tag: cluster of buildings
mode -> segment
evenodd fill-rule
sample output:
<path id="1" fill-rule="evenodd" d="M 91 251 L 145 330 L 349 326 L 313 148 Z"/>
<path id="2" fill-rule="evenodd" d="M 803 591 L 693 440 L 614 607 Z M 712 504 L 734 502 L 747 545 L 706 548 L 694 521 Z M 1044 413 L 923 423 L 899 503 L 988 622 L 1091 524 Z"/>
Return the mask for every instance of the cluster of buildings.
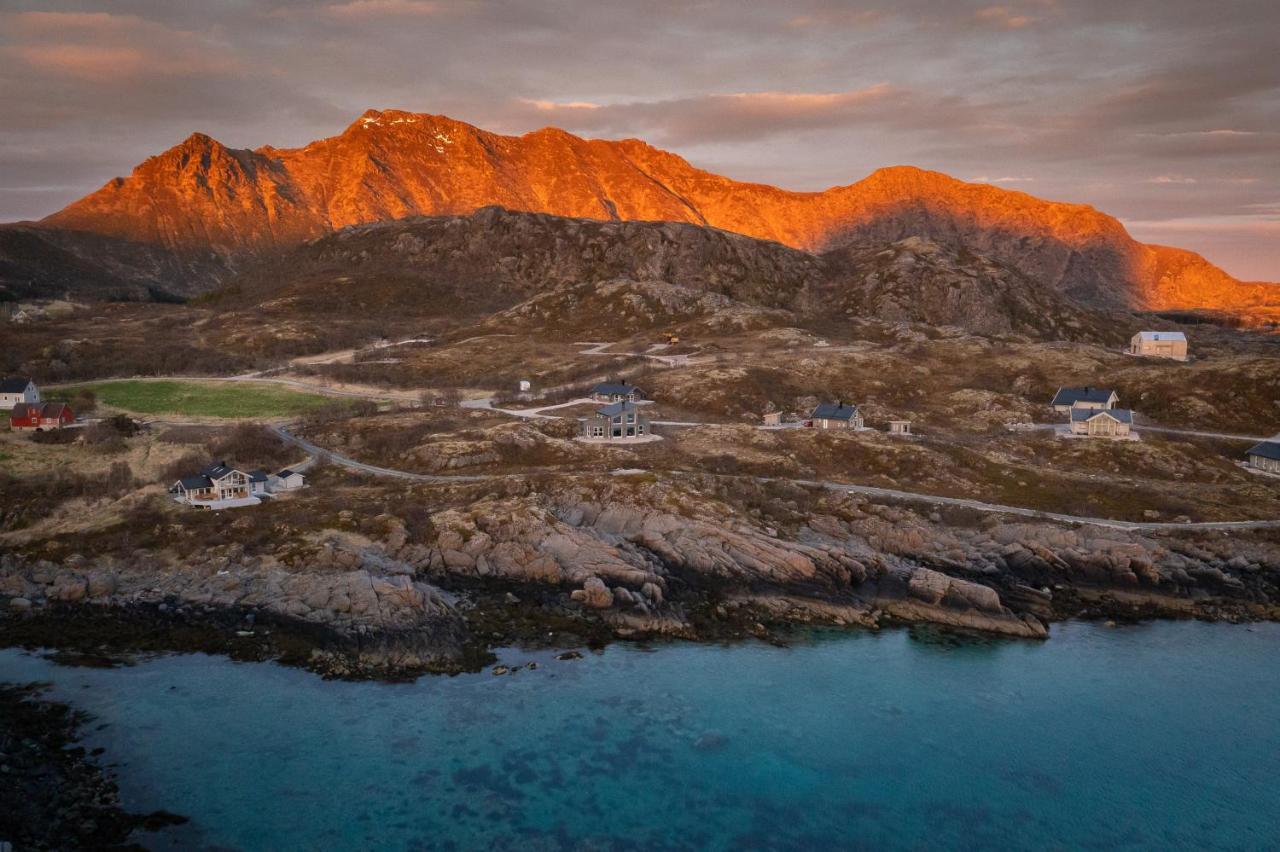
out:
<path id="1" fill-rule="evenodd" d="M 70 406 L 61 402 L 42 402 L 36 384 L 30 378 L 0 378 L 0 409 L 9 411 L 9 425 L 12 430 L 41 432 L 61 429 L 76 422 L 76 417 Z"/>
<path id="2" fill-rule="evenodd" d="M 1056 412 L 1069 414 L 1068 433 L 1072 435 L 1118 439 L 1127 439 L 1135 437 L 1133 431 L 1133 411 L 1126 409 L 1118 408 L 1119 396 L 1114 390 L 1087 386 L 1083 387 L 1060 387 L 1050 403 Z"/>
<path id="3" fill-rule="evenodd" d="M 261 469 L 246 471 L 228 466 L 224 460 L 208 466 L 191 476 L 180 478 L 168 490 L 175 500 L 182 504 L 205 509 L 219 509 L 255 505 L 261 502 L 261 498 L 280 492 L 295 490 L 305 486 L 305 475 L 289 468 L 272 475 Z"/>

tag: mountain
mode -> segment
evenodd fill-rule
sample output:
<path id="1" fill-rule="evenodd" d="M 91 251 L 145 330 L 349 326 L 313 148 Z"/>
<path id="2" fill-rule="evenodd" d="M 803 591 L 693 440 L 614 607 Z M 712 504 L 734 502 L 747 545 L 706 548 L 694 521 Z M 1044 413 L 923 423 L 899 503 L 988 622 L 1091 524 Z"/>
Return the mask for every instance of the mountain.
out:
<path id="1" fill-rule="evenodd" d="M 1056 289 L 986 257 L 917 237 L 872 246 L 848 247 L 817 254 L 716 229 L 676 222 L 614 222 L 525 213 L 490 207 L 465 216 L 411 218 L 351 227 L 302 245 L 250 269 L 202 301 L 219 309 L 219 322 L 231 328 L 268 323 L 278 331 L 293 320 L 308 320 L 327 329 L 352 316 L 393 325 L 407 318 L 485 321 L 495 331 L 531 327 L 544 336 L 585 339 L 607 327 L 622 335 L 704 321 L 717 312 L 716 322 L 779 325 L 843 322 L 855 317 L 955 326 L 983 334 L 1023 334 L 1042 339 L 1082 339 L 1117 344 L 1132 331 L 1079 306 Z"/>
<path id="2" fill-rule="evenodd" d="M 1117 220 L 1084 205 L 1056 203 L 986 185 L 965 183 L 939 173 L 903 166 L 881 169 L 856 183 L 819 192 L 792 192 L 765 185 L 739 182 L 697 169 L 681 158 L 637 140 L 586 140 L 551 127 L 517 137 L 494 134 L 443 116 L 370 109 L 341 134 L 294 149 L 233 150 L 199 133 L 41 222 L 45 227 L 90 232 L 185 253 L 214 253 L 231 261 L 288 247 L 350 225 L 421 215 L 462 215 L 487 206 L 601 220 L 662 220 L 708 226 L 813 252 L 919 237 L 986 255 L 1087 305 L 1142 309 L 1214 309 L 1248 317 L 1280 304 L 1280 287 L 1241 283 L 1194 254 L 1137 243 Z"/>

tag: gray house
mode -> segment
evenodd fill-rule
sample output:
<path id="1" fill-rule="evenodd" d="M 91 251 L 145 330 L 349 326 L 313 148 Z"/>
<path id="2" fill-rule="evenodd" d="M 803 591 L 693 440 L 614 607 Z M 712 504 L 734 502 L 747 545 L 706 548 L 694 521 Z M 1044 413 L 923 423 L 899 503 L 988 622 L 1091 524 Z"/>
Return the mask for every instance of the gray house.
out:
<path id="1" fill-rule="evenodd" d="M 1062 413 L 1069 412 L 1074 408 L 1097 409 L 1104 410 L 1114 408 L 1120 399 L 1114 390 L 1086 386 L 1084 387 L 1062 387 L 1058 389 L 1051 403 L 1055 410 Z"/>
<path id="2" fill-rule="evenodd" d="M 643 392 L 640 388 L 624 383 L 606 383 L 597 384 L 590 393 L 593 400 L 601 402 L 634 402 L 645 399 Z"/>
<path id="3" fill-rule="evenodd" d="M 836 403 L 822 403 L 817 406 L 812 413 L 810 419 L 814 428 L 825 429 L 848 429 L 859 430 L 864 428 L 864 419 L 857 406 L 840 401 Z"/>
<path id="4" fill-rule="evenodd" d="M 1280 474 L 1280 439 L 1261 442 L 1249 449 L 1247 455 L 1249 467 L 1271 473 Z"/>
<path id="5" fill-rule="evenodd" d="M 649 418 L 631 401 L 621 401 L 599 408 L 593 416 L 580 419 L 580 436 L 585 439 L 593 440 L 616 441 L 640 438 L 650 434 Z"/>

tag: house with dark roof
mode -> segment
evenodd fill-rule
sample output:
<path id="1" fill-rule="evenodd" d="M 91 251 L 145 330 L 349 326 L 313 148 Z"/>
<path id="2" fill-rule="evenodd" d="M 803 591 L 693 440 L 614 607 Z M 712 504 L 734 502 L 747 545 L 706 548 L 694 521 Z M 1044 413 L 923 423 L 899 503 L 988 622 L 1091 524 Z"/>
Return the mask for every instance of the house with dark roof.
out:
<path id="1" fill-rule="evenodd" d="M 579 437 L 584 440 L 597 441 L 626 441 L 652 436 L 649 418 L 633 401 L 619 401 L 598 409 L 593 416 L 580 418 Z"/>
<path id="2" fill-rule="evenodd" d="M 1115 391 L 1109 389 L 1086 386 L 1084 387 L 1060 387 L 1050 403 L 1060 413 L 1070 412 L 1073 408 L 1100 409 L 1104 410 L 1113 408 L 1119 403 L 1119 398 Z"/>
<path id="3" fill-rule="evenodd" d="M 821 403 L 813 411 L 809 418 L 812 428 L 825 429 L 843 429 L 860 430 L 864 428 L 864 419 L 857 406 L 840 401 L 836 403 Z"/>
<path id="4" fill-rule="evenodd" d="M 1258 443 L 1247 451 L 1247 462 L 1250 467 L 1262 471 L 1275 474 L 1280 474 L 1280 435 L 1272 439 Z"/>
<path id="5" fill-rule="evenodd" d="M 1188 360 L 1188 342 L 1184 332 L 1168 331 L 1139 331 L 1131 340 L 1128 352 L 1132 355 L 1144 357 L 1159 357 L 1182 361 Z"/>
<path id="6" fill-rule="evenodd" d="M 11 410 L 17 405 L 23 403 L 31 404 L 41 402 L 39 392 L 34 382 L 30 378 L 13 377 L 0 379 L 0 409 Z"/>
<path id="7" fill-rule="evenodd" d="M 1127 409 L 1099 409 L 1080 407 L 1070 409 L 1070 433 L 1079 436 L 1117 438 L 1127 438 L 1132 436 L 1133 412 Z"/>
<path id="8" fill-rule="evenodd" d="M 265 493 L 265 484 L 262 491 L 255 492 L 251 474 L 229 466 L 223 460 L 203 468 L 198 474 L 181 478 L 168 489 L 177 502 L 201 508 L 216 509 L 255 505 L 261 502 L 256 493 Z"/>
<path id="9" fill-rule="evenodd" d="M 294 490 L 305 487 L 306 483 L 305 476 L 300 472 L 286 468 L 271 476 L 268 489 L 272 492 Z"/>
<path id="10" fill-rule="evenodd" d="M 69 406 L 61 402 L 35 403 L 21 402 L 12 407 L 9 420 L 11 429 L 17 431 L 33 431 L 40 432 L 60 429 L 75 422 L 75 414 Z"/>
<path id="11" fill-rule="evenodd" d="M 597 385 L 591 389 L 591 398 L 596 401 L 613 403 L 625 401 L 634 402 L 645 399 L 643 392 L 640 388 L 621 382 L 605 382 Z"/>

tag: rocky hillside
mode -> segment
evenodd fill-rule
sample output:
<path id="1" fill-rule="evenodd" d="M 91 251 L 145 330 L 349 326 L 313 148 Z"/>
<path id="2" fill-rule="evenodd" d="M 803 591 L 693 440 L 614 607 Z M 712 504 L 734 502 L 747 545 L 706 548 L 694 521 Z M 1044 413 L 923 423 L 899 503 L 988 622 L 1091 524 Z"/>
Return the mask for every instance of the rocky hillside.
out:
<path id="1" fill-rule="evenodd" d="M 223 258 L 207 254 L 176 254 L 160 246 L 133 242 L 109 236 L 20 225 L 0 226 L 0 301 L 36 298 L 72 298 L 119 301 L 174 301 L 205 291 L 228 275 L 229 270 Z"/>
<path id="2" fill-rule="evenodd" d="M 306 244 L 233 280 L 230 286 L 208 298 L 219 307 L 281 317 L 346 314 L 354 308 L 362 318 L 479 317 L 499 310 L 489 325 L 537 326 L 543 334 L 592 335 L 605 326 L 634 331 L 714 317 L 718 324 L 743 328 L 867 318 L 956 326 L 984 334 L 1018 333 L 1046 339 L 1105 339 L 1108 323 L 1051 287 L 988 258 L 918 238 L 816 254 L 719 230 L 673 222 L 604 222 L 486 208 L 468 216 L 424 218 L 353 227 Z"/>
<path id="3" fill-rule="evenodd" d="M 295 149 L 232 150 L 199 133 L 43 221 L 46 226 L 108 235 L 183 252 L 213 252 L 230 257 L 290 246 L 346 226 L 418 215 L 463 214 L 488 206 L 614 221 L 663 220 L 710 226 L 811 251 L 921 237 L 984 254 L 1077 299 L 1100 305 L 1157 309 L 1213 308 L 1248 316 L 1280 301 L 1274 287 L 1241 284 L 1198 257 L 1175 258 L 1166 250 L 1137 243 L 1115 219 L 1086 206 L 1055 203 L 910 167 L 885 168 L 854 184 L 809 194 L 738 182 L 694 168 L 685 160 L 636 140 L 586 140 L 551 127 L 518 137 L 497 135 L 442 116 L 370 110 L 339 135 Z"/>

